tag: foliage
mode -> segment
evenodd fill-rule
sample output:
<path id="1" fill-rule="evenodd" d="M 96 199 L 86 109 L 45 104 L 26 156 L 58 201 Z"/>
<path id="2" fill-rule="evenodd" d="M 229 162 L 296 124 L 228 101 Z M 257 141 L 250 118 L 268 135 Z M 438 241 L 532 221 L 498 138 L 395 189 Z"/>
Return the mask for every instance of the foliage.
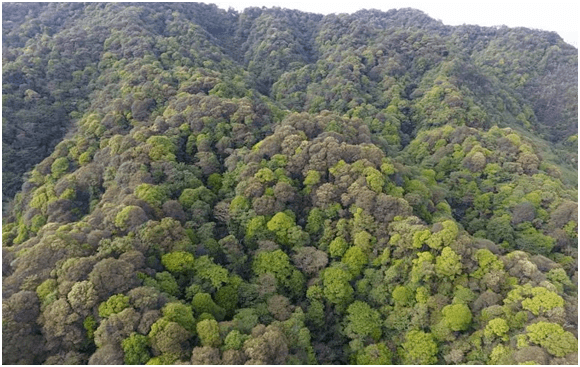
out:
<path id="1" fill-rule="evenodd" d="M 436 355 L 438 350 L 437 346 L 431 334 L 415 330 L 411 330 L 405 336 L 405 342 L 401 344 L 401 349 L 399 349 L 399 355 L 402 361 L 406 364 L 434 364 L 438 361 Z"/>
<path id="2" fill-rule="evenodd" d="M 441 255 L 436 258 L 435 265 L 435 270 L 438 275 L 442 277 L 448 277 L 452 279 L 457 275 L 461 274 L 461 256 L 456 254 L 451 248 L 446 247 L 441 251 Z"/>
<path id="3" fill-rule="evenodd" d="M 361 365 L 389 365 L 393 363 L 391 362 L 392 356 L 392 352 L 386 347 L 384 343 L 378 343 L 376 344 L 372 344 L 368 346 L 362 351 L 357 354 L 356 359 L 356 364 Z"/>
<path id="4" fill-rule="evenodd" d="M 202 345 L 207 346 L 211 346 L 215 347 L 220 346 L 221 342 L 219 334 L 219 329 L 217 321 L 211 319 L 207 319 L 201 321 L 197 323 L 197 333 L 201 341 Z"/>
<path id="5" fill-rule="evenodd" d="M 323 275 L 324 295 L 329 302 L 341 305 L 347 304 L 351 298 L 354 291 L 352 287 L 349 283 L 351 275 L 339 267 L 331 267 L 326 269 Z"/>
<path id="6" fill-rule="evenodd" d="M 578 343 L 576 339 L 572 333 L 563 330 L 563 328 L 558 324 L 540 321 L 540 322 L 530 325 L 526 328 L 527 334 L 531 342 L 538 344 L 545 348 L 549 353 L 558 357 L 562 357 L 572 352 L 577 351 Z"/>
<path id="7" fill-rule="evenodd" d="M 493 336 L 506 337 L 506 334 L 509 330 L 509 326 L 506 320 L 501 318 L 496 318 L 489 321 L 485 328 L 484 332 L 486 336 Z"/>
<path id="8" fill-rule="evenodd" d="M 107 301 L 100 304 L 99 307 L 99 316 L 103 318 L 108 317 L 113 314 L 119 313 L 120 312 L 129 306 L 129 297 L 122 294 L 118 294 L 110 297 Z"/>
<path id="9" fill-rule="evenodd" d="M 373 309 L 367 304 L 365 302 L 355 301 L 348 307 L 346 319 L 347 323 L 345 329 L 347 335 L 352 338 L 364 338 L 369 336 L 376 341 L 381 337 L 381 321 L 379 312 Z"/>
<path id="10" fill-rule="evenodd" d="M 136 333 L 132 333 L 128 338 L 123 340 L 121 344 L 123 349 L 124 355 L 124 363 L 130 365 L 143 364 L 150 360 L 150 355 L 147 346 L 147 337 L 143 335 Z"/>
<path id="11" fill-rule="evenodd" d="M 164 266 L 168 270 L 173 273 L 181 273 L 193 270 L 194 268 L 194 257 L 192 254 L 182 251 L 175 251 L 170 253 L 169 253 L 162 256 L 161 261 Z"/>
<path id="12" fill-rule="evenodd" d="M 577 251 L 577 51 L 552 32 L 509 27 L 447 26 L 414 9 L 321 15 L 280 8 L 248 8 L 241 12 L 198 3 L 3 3 L 3 332 L 2 361 L 8 364 L 364 364 L 517 364 L 575 364 L 576 355 Z"/>
<path id="13" fill-rule="evenodd" d="M 442 309 L 442 313 L 445 321 L 451 330 L 455 331 L 459 331 L 466 330 L 470 326 L 472 319 L 472 315 L 471 311 L 467 305 L 463 304 L 455 304 L 446 306 Z"/>

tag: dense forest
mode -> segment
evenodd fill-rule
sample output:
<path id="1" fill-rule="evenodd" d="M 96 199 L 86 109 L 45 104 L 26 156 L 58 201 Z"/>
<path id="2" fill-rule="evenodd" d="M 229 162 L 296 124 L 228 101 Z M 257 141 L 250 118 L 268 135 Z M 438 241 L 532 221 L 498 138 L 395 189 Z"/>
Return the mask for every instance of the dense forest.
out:
<path id="1" fill-rule="evenodd" d="M 2 236 L 2 357 L 5 364 L 578 364 L 578 206 L 577 202 L 578 50 L 552 32 L 507 27 L 447 26 L 414 9 L 320 15 L 279 8 L 249 8 L 241 12 L 198 3 L 2 3 L 3 218 Z"/>

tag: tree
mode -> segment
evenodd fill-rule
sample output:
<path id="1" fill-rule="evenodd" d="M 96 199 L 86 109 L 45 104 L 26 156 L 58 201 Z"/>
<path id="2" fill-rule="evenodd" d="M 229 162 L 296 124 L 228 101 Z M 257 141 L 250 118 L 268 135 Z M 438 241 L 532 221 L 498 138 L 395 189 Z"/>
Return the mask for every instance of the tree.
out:
<path id="1" fill-rule="evenodd" d="M 442 228 L 437 232 L 432 233 L 430 237 L 426 241 L 428 246 L 434 249 L 439 249 L 445 246 L 449 246 L 455 239 L 457 236 L 459 231 L 457 226 L 455 222 L 451 220 L 448 220 L 441 223 Z"/>
<path id="2" fill-rule="evenodd" d="M 431 277 L 435 274 L 434 267 L 434 256 L 429 252 L 421 252 L 417 254 L 417 258 L 412 260 L 413 266 L 411 270 L 411 280 L 413 283 L 417 283 L 421 281 L 429 281 Z"/>
<path id="3" fill-rule="evenodd" d="M 110 315 L 118 313 L 129 307 L 129 297 L 122 294 L 118 294 L 112 296 L 106 301 L 99 305 L 99 316 L 103 318 L 109 317 Z"/>
<path id="4" fill-rule="evenodd" d="M 456 331 L 460 331 L 467 330 L 471 323 L 472 319 L 472 315 L 471 311 L 467 305 L 463 304 L 455 304 L 446 306 L 442 309 L 442 313 L 444 317 L 445 322 L 451 330 Z"/>
<path id="5" fill-rule="evenodd" d="M 118 346 L 113 344 L 107 344 L 102 347 L 97 349 L 95 353 L 92 354 L 88 362 L 89 364 L 100 365 L 119 365 L 123 363 L 123 353 L 122 349 Z"/>
<path id="6" fill-rule="evenodd" d="M 252 308 L 243 308 L 237 310 L 236 314 L 233 319 L 237 329 L 242 333 L 249 334 L 254 327 L 258 324 L 259 320 L 258 314 L 256 310 Z"/>
<path id="7" fill-rule="evenodd" d="M 155 280 L 148 278 L 144 280 L 144 285 L 154 287 L 167 294 L 168 295 L 176 297 L 180 296 L 181 290 L 179 285 L 176 280 L 169 272 L 163 271 L 155 274 Z"/>
<path id="8" fill-rule="evenodd" d="M 256 255 L 252 268 L 257 275 L 268 273 L 272 273 L 280 285 L 286 285 L 292 273 L 292 267 L 290 264 L 290 259 L 286 253 L 279 249 L 271 252 L 262 252 Z"/>
<path id="9" fill-rule="evenodd" d="M 135 188 L 134 193 L 135 197 L 144 201 L 156 208 L 160 208 L 163 203 L 167 200 L 167 194 L 162 187 L 144 183 Z"/>
<path id="10" fill-rule="evenodd" d="M 415 298 L 414 293 L 412 290 L 405 286 L 396 286 L 393 291 L 392 293 L 392 297 L 395 303 L 395 304 L 400 305 L 406 307 L 406 306 L 410 306 L 414 299 Z"/>
<path id="11" fill-rule="evenodd" d="M 370 337 L 376 341 L 382 336 L 381 326 L 382 324 L 379 312 L 376 310 L 371 308 L 367 303 L 360 301 L 355 301 L 348 307 L 347 311 L 345 331 L 346 335 L 352 338 L 361 338 Z"/>
<path id="12" fill-rule="evenodd" d="M 291 316 L 293 308 L 288 298 L 280 295 L 274 295 L 268 299 L 267 304 L 267 308 L 274 318 L 281 321 L 287 320 Z"/>
<path id="13" fill-rule="evenodd" d="M 491 337 L 496 336 L 500 337 L 506 341 L 508 340 L 506 335 L 509 330 L 509 326 L 506 320 L 501 318 L 495 318 L 490 320 L 486 326 L 483 334 L 487 337 Z"/>
<path id="14" fill-rule="evenodd" d="M 129 337 L 123 340 L 121 344 L 124 354 L 124 360 L 125 364 L 131 365 L 142 364 L 146 363 L 150 358 L 150 356 L 147 345 L 148 344 L 148 340 L 146 336 L 136 333 L 132 333 Z"/>
<path id="15" fill-rule="evenodd" d="M 514 230 L 510 223 L 511 219 L 508 213 L 500 216 L 495 216 L 488 221 L 486 226 L 487 232 L 486 238 L 494 242 L 499 244 L 503 242 L 513 243 L 515 236 Z"/>
<path id="16" fill-rule="evenodd" d="M 267 225 L 267 229 L 275 233 L 281 244 L 290 245 L 289 236 L 289 230 L 295 226 L 295 222 L 293 218 L 283 212 L 279 212 L 274 215 L 270 221 L 268 221 Z"/>
<path id="17" fill-rule="evenodd" d="M 328 262 L 328 258 L 325 252 L 318 250 L 313 247 L 308 246 L 298 248 L 292 258 L 297 268 L 301 270 L 310 276 L 315 275 L 321 270 L 326 267 Z"/>
<path id="18" fill-rule="evenodd" d="M 214 289 L 219 289 L 228 282 L 228 271 L 221 266 L 214 263 L 213 260 L 206 255 L 200 257 L 196 260 L 194 265 L 195 273 L 200 279 L 209 283 Z"/>
<path id="19" fill-rule="evenodd" d="M 149 221 L 144 225 L 143 225 L 138 234 L 138 237 L 141 241 L 142 251 L 147 254 L 155 253 L 155 251 L 159 251 L 164 254 L 174 251 L 183 251 L 188 249 L 192 243 L 186 231 L 177 220 L 167 217 L 158 222 L 159 221 Z"/>
<path id="20" fill-rule="evenodd" d="M 211 314 L 216 320 L 221 321 L 225 316 L 225 310 L 214 302 L 210 294 L 206 293 L 198 293 L 194 295 L 192 300 L 192 304 L 194 312 L 199 316 L 205 313 Z"/>
<path id="21" fill-rule="evenodd" d="M 348 244 L 344 238 L 342 237 L 336 237 L 329 245 L 329 254 L 333 257 L 342 257 L 347 250 L 348 246 Z"/>
<path id="22" fill-rule="evenodd" d="M 157 289 L 152 287 L 137 287 L 128 292 L 127 294 L 129 297 L 130 302 L 136 310 L 143 312 L 150 310 L 157 310 L 161 308 L 167 301 L 166 297 Z"/>
<path id="23" fill-rule="evenodd" d="M 136 276 L 133 265 L 130 264 L 122 260 L 118 260 L 113 258 L 107 258 L 96 264 L 88 277 L 93 284 L 100 298 L 107 298 L 115 294 L 124 293 L 138 285 L 139 281 Z"/>
<path id="24" fill-rule="evenodd" d="M 313 235 L 319 232 L 323 228 L 324 222 L 324 218 L 323 211 L 318 208 L 314 208 L 309 212 L 307 222 L 306 229 L 309 233 Z"/>
<path id="25" fill-rule="evenodd" d="M 193 316 L 193 312 L 191 306 L 178 302 L 170 302 L 165 305 L 162 310 L 163 317 L 170 321 L 175 322 L 191 333 L 194 333 L 196 328 L 195 320 Z"/>
<path id="26" fill-rule="evenodd" d="M 487 249 L 480 249 L 475 253 L 475 257 L 479 264 L 479 268 L 471 275 L 476 278 L 481 278 L 487 273 L 494 270 L 498 271 L 502 271 L 504 268 L 504 263 L 497 258 L 497 256 Z"/>
<path id="27" fill-rule="evenodd" d="M 494 364 L 499 364 L 508 365 L 513 364 L 513 350 L 509 346 L 505 346 L 501 344 L 499 344 L 494 347 L 489 356 L 489 363 Z"/>
<path id="28" fill-rule="evenodd" d="M 551 354 L 557 357 L 563 357 L 572 352 L 577 351 L 578 346 L 578 342 L 572 333 L 566 331 L 558 324 L 541 321 L 526 327 L 526 334 L 533 343 L 540 345 L 546 349 Z"/>
<path id="29" fill-rule="evenodd" d="M 180 325 L 165 318 L 161 318 L 151 326 L 151 330 L 148 335 L 153 351 L 158 354 L 163 354 L 165 353 L 177 356 L 183 356 L 187 353 L 182 347 L 182 343 L 183 343 L 190 338 L 192 334 L 186 330 Z"/>
<path id="30" fill-rule="evenodd" d="M 281 330 L 277 327 L 273 325 L 264 328 L 262 324 L 263 331 L 254 330 L 259 333 L 259 334 L 245 341 L 243 345 L 243 350 L 252 363 L 263 364 L 282 364 L 285 362 L 288 355 L 288 347 L 286 338 Z"/>
<path id="31" fill-rule="evenodd" d="M 226 311 L 228 315 L 232 315 L 236 309 L 239 300 L 238 291 L 238 287 L 231 285 L 227 285 L 222 287 L 217 291 L 215 295 L 215 299 L 216 303 Z"/>
<path id="32" fill-rule="evenodd" d="M 188 188 L 184 189 L 179 198 L 179 202 L 185 209 L 189 209 L 198 201 L 202 201 L 211 205 L 213 205 L 217 198 L 215 194 L 204 186 L 200 186 L 195 188 Z"/>
<path id="33" fill-rule="evenodd" d="M 97 302 L 98 296 L 96 292 L 92 283 L 88 281 L 82 281 L 74 284 L 71 289 L 67 296 L 68 301 L 75 312 L 86 316 Z"/>
<path id="34" fill-rule="evenodd" d="M 227 350 L 240 350 L 242 347 L 245 340 L 247 340 L 249 336 L 241 333 L 237 330 L 232 330 L 226 337 L 224 341 L 224 349 Z"/>
<path id="35" fill-rule="evenodd" d="M 370 189 L 377 193 L 381 193 L 383 187 L 385 182 L 383 176 L 379 171 L 372 167 L 367 167 L 363 172 L 365 176 L 367 185 Z"/>
<path id="36" fill-rule="evenodd" d="M 164 266 L 168 270 L 173 273 L 184 273 L 193 270 L 194 266 L 194 257 L 192 254 L 182 251 L 175 251 L 170 253 L 169 253 L 162 256 L 161 261 Z"/>
<path id="37" fill-rule="evenodd" d="M 220 360 L 219 349 L 206 346 L 203 347 L 195 347 L 192 352 L 191 361 L 191 365 L 219 365 L 221 361 Z"/>
<path id="38" fill-rule="evenodd" d="M 319 172 L 314 170 L 309 170 L 306 175 L 303 183 L 304 183 L 305 186 L 310 187 L 315 185 L 319 183 L 321 178 L 321 176 Z"/>
<path id="39" fill-rule="evenodd" d="M 131 333 L 135 331 L 139 323 L 140 315 L 132 308 L 127 308 L 118 313 L 110 315 L 109 317 L 101 322 L 94 334 L 94 342 L 97 347 L 101 347 L 107 344 L 113 344 L 120 347 L 122 341 L 131 335 Z"/>
<path id="40" fill-rule="evenodd" d="M 3 335 L 10 335 L 10 339 L 4 336 L 2 339 L 2 357 L 4 363 L 34 363 L 42 358 L 42 353 L 45 349 L 45 345 L 46 341 L 53 343 L 53 349 L 55 341 L 50 337 L 45 340 L 42 336 L 41 328 L 36 321 L 40 314 L 40 303 L 36 293 L 29 291 L 21 291 L 3 299 L 2 318 L 2 331 Z M 45 306 L 45 312 L 50 312 L 54 318 L 56 310 L 52 311 L 50 305 Z M 50 326 L 44 325 L 45 330 L 49 331 L 58 325 Z M 82 337 L 82 334 L 77 334 L 76 337 Z M 55 302 L 63 303 L 60 300 Z"/>
<path id="41" fill-rule="evenodd" d="M 527 298 L 522 301 L 522 307 L 530 311 L 537 316 L 541 313 L 540 312 L 544 313 L 557 307 L 564 307 L 564 299 L 557 294 L 543 287 L 533 287 L 531 291 L 532 298 Z"/>
<path id="42" fill-rule="evenodd" d="M 461 274 L 462 265 L 461 262 L 461 256 L 457 254 L 449 247 L 445 247 L 442 251 L 440 256 L 436 257 L 435 268 L 435 272 L 441 277 L 448 277 L 452 279 L 457 275 Z"/>
<path id="43" fill-rule="evenodd" d="M 56 179 L 60 178 L 63 174 L 69 170 L 69 162 L 67 158 L 65 157 L 61 157 L 56 159 L 55 159 L 51 166 L 52 176 Z"/>
<path id="44" fill-rule="evenodd" d="M 156 135 L 158 136 L 152 136 L 147 139 L 147 142 L 151 147 L 149 151 L 149 157 L 154 161 L 174 161 L 175 159 L 176 148 L 172 141 L 166 136 Z"/>
<path id="45" fill-rule="evenodd" d="M 115 225 L 119 228 L 123 230 L 130 229 L 134 229 L 140 225 L 147 221 L 147 216 L 145 212 L 142 208 L 137 206 L 131 205 L 123 208 L 117 215 L 115 219 Z"/>
<path id="46" fill-rule="evenodd" d="M 432 334 L 423 332 L 424 331 L 410 330 L 405 336 L 405 340 L 399 349 L 399 356 L 404 364 L 434 364 L 438 361 L 436 355 L 438 351 L 437 345 L 433 339 Z"/>
<path id="47" fill-rule="evenodd" d="M 349 302 L 354 292 L 354 290 L 349 283 L 351 275 L 339 267 L 328 267 L 323 274 L 323 291 L 324 295 L 329 302 L 340 305 L 344 305 Z"/>
<path id="48" fill-rule="evenodd" d="M 275 177 L 274 172 L 268 168 L 262 168 L 253 176 L 258 179 L 260 182 L 265 183 L 270 183 L 274 181 Z"/>
<path id="49" fill-rule="evenodd" d="M 361 365 L 392 365 L 392 352 L 386 347 L 384 343 L 377 343 L 369 345 L 362 350 L 357 353 L 356 358 L 356 364 Z"/>
<path id="50" fill-rule="evenodd" d="M 346 252 L 342 258 L 342 262 L 347 265 L 350 273 L 352 274 L 353 278 L 359 276 L 361 272 L 368 262 L 368 257 L 359 246 L 351 246 Z"/>
<path id="51" fill-rule="evenodd" d="M 210 319 L 206 319 L 198 322 L 196 327 L 198 335 L 200 339 L 203 346 L 218 347 L 221 343 L 219 332 L 219 327 L 217 321 Z"/>

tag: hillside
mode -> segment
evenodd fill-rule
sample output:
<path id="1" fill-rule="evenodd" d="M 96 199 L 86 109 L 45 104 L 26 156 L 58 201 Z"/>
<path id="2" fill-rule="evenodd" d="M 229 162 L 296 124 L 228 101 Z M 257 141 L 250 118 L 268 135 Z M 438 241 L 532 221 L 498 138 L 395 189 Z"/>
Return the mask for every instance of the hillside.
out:
<path id="1" fill-rule="evenodd" d="M 577 364 L 577 206 L 577 50 L 554 33 L 511 27 L 446 26 L 414 8 L 323 16 L 285 9 L 250 8 L 241 13 L 199 3 L 3 4 L 3 203 L 3 302 L 3 364 L 519 364 Z"/>

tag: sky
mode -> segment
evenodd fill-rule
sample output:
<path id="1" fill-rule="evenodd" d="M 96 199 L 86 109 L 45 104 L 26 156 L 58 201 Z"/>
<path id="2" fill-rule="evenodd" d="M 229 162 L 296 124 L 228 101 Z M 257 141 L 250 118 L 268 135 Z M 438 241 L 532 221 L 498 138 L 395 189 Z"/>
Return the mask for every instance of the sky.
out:
<path id="1" fill-rule="evenodd" d="M 461 1 L 439 0 L 337 0 L 330 1 L 326 0 L 198 0 L 203 2 L 216 4 L 220 8 L 227 9 L 231 7 L 239 11 L 252 6 L 280 7 L 322 14 L 337 13 L 352 13 L 362 9 L 377 9 L 385 11 L 389 10 L 409 7 L 421 10 L 433 18 L 440 20 L 447 25 L 475 24 L 482 26 L 496 26 L 505 25 L 509 27 L 524 27 L 557 32 L 567 43 L 578 47 L 578 40 L 579 6 L 577 1 L 561 0 L 524 0 L 465 0 Z"/>

